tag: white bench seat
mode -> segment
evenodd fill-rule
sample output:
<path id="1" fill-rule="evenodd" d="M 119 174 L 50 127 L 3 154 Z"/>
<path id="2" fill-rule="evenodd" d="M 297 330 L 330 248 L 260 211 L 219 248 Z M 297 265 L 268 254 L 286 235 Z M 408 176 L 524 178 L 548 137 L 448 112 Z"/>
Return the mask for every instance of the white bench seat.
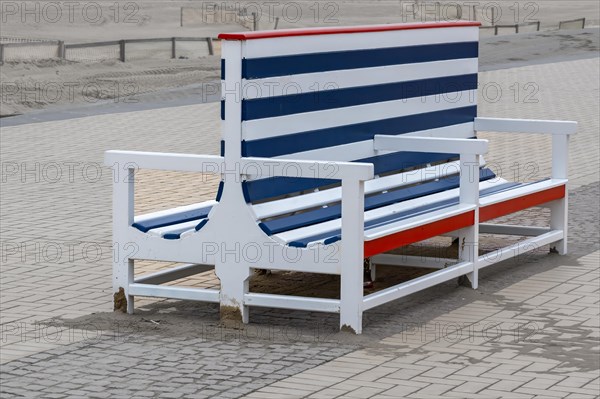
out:
<path id="1" fill-rule="evenodd" d="M 442 179 L 438 179 L 421 184 L 405 187 L 401 187 L 395 190 L 388 190 L 374 194 L 365 198 L 364 208 L 367 213 L 372 210 L 383 208 L 389 205 L 400 204 L 410 200 L 419 198 L 427 201 L 428 196 L 453 189 L 458 188 L 459 184 L 459 180 L 458 176 L 447 176 Z M 259 227 L 269 235 L 277 234 L 281 232 L 315 224 L 329 220 L 337 219 L 341 217 L 341 203 L 333 201 L 329 205 L 313 209 L 310 205 L 306 207 L 305 211 L 272 219 L 261 221 Z M 495 176 L 491 170 L 487 169 L 480 170 L 480 181 L 486 181 L 494 178 Z"/>
<path id="2" fill-rule="evenodd" d="M 538 182 L 520 185 L 510 190 L 483 197 L 480 200 L 479 218 L 481 223 L 522 210 L 564 199 L 567 193 L 567 179 L 546 179 Z"/>
<path id="3" fill-rule="evenodd" d="M 212 207 L 219 202 L 213 200 L 207 201 L 178 207 L 137 216 L 134 219 L 133 227 L 143 232 L 147 232 L 174 225 L 188 222 L 197 221 L 197 225 L 201 220 L 206 219 Z"/>
<path id="4" fill-rule="evenodd" d="M 190 234 L 199 230 L 208 222 L 208 218 L 202 218 L 186 222 L 178 223 L 171 225 L 152 229 L 147 232 L 148 234 L 166 239 L 172 240 L 182 238 L 189 234 Z"/>
<path id="5" fill-rule="evenodd" d="M 455 161 L 446 163 L 428 166 L 417 170 L 384 176 L 371 180 L 365 182 L 365 195 L 374 194 L 415 184 L 419 184 L 438 179 L 458 173 L 460 166 L 458 161 Z M 342 193 L 341 186 L 329 189 L 317 191 L 299 196 L 295 196 L 276 200 L 269 201 L 264 203 L 253 204 L 252 209 L 256 216 L 257 220 L 266 219 L 272 217 L 313 207 L 320 206 L 340 201 Z"/>
<path id="6" fill-rule="evenodd" d="M 429 213 L 452 207 L 459 203 L 459 189 L 456 188 L 421 197 L 411 199 L 386 206 L 366 211 L 364 216 L 365 224 L 365 239 L 373 234 L 372 230 L 379 229 L 383 226 Z M 272 235 L 281 242 L 291 246 L 303 248 L 318 243 L 333 243 L 341 238 L 341 219 L 338 217 L 333 220 L 307 226 Z M 511 189 L 522 184 L 508 182 L 503 179 L 498 178 L 493 180 L 484 181 L 479 184 L 482 197 Z"/>

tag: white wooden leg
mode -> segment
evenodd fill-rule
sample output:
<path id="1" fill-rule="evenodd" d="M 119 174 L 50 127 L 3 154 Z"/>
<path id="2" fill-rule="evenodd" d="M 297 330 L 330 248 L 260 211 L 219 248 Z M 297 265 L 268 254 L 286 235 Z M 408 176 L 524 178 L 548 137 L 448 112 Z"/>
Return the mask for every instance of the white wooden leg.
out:
<path id="1" fill-rule="evenodd" d="M 129 294 L 129 285 L 134 282 L 134 260 L 128 259 L 126 267 L 126 280 L 127 282 L 125 292 L 125 296 L 127 303 L 127 314 L 134 314 L 134 296 Z"/>
<path id="2" fill-rule="evenodd" d="M 474 213 L 474 222 L 472 226 L 462 229 L 459 233 L 459 262 L 473 262 L 473 267 L 472 272 L 466 275 L 473 289 L 478 289 L 478 250 L 479 228 L 479 212 L 477 208 Z M 469 204 L 479 205 L 479 155 L 475 154 L 461 154 L 460 161 L 461 165 L 460 184 L 460 203 Z"/>
<path id="3" fill-rule="evenodd" d="M 555 243 L 550 245 L 551 250 L 553 249 L 560 254 L 563 255 L 567 253 L 568 206 L 568 191 L 565 186 L 565 197 L 550 204 L 551 214 L 551 229 L 556 230 L 563 230 L 563 239 Z M 569 157 L 568 153 L 569 135 L 552 135 L 552 178 L 557 179 L 568 179 L 568 165 Z"/>
<path id="4" fill-rule="evenodd" d="M 215 271 L 220 280 L 221 285 L 220 294 L 220 311 L 222 320 L 231 320 L 240 321 L 245 324 L 249 322 L 249 307 L 244 305 L 244 296 L 249 290 L 249 279 L 251 275 L 251 268 L 237 264 L 216 264 Z"/>
<path id="5" fill-rule="evenodd" d="M 467 274 L 466 276 L 474 290 L 478 288 L 478 225 L 476 225 L 463 229 L 459 238 L 459 262 L 467 261 L 468 262 L 473 262 L 473 271 Z"/>
<path id="6" fill-rule="evenodd" d="M 131 314 L 134 312 L 134 297 L 129 294 L 129 285 L 134 282 L 134 260 L 123 256 L 123 246 L 119 246 L 119 242 L 115 240 L 115 250 L 113 262 L 113 282 L 114 304 L 114 310 L 117 311 L 119 310 Z"/>
<path id="7" fill-rule="evenodd" d="M 133 296 L 129 295 L 129 284 L 133 283 L 134 279 L 134 261 L 128 258 L 126 254 L 130 251 L 132 243 L 128 243 L 127 231 L 133 222 L 134 216 L 134 169 L 127 166 L 129 165 L 114 165 L 119 170 L 127 170 L 127 176 L 119 176 L 119 179 L 113 183 L 113 276 L 114 310 L 118 310 L 132 314 L 134 310 L 134 301 Z"/>
<path id="8" fill-rule="evenodd" d="M 342 220 L 341 279 L 340 312 L 340 329 L 350 331 L 359 335 L 362 331 L 364 269 L 363 265 L 364 243 L 364 182 L 354 180 L 342 181 Z"/>
<path id="9" fill-rule="evenodd" d="M 568 219 L 568 200 L 567 193 L 565 193 L 565 198 L 554 201 L 550 204 L 551 216 L 550 226 L 552 230 L 563 230 L 563 239 L 550 245 L 551 251 L 554 251 L 561 255 L 567 254 L 567 241 Z"/>
<path id="10" fill-rule="evenodd" d="M 113 282 L 114 304 L 114 310 L 117 311 L 119 310 L 131 314 L 134 312 L 134 297 L 129 294 L 129 284 L 134 283 L 134 260 L 125 258 L 126 259 L 120 259 L 116 253 L 113 263 Z"/>
<path id="11" fill-rule="evenodd" d="M 375 282 L 376 278 L 376 269 L 377 265 L 372 262 L 370 264 L 370 271 L 371 281 L 374 282 Z"/>
<path id="12" fill-rule="evenodd" d="M 341 279 L 340 314 L 340 329 L 349 331 L 358 334 L 362 334 L 362 315 L 364 274 L 363 267 L 363 263 L 362 259 L 358 259 L 353 262 L 344 261 L 342 266 Z"/>

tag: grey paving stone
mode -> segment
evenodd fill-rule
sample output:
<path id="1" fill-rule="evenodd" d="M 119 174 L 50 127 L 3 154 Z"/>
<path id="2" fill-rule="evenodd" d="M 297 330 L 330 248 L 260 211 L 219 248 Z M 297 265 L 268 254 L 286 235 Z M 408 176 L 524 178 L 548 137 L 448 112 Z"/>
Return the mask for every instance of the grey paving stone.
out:
<path id="1" fill-rule="evenodd" d="M 125 323 L 116 338 L 109 328 L 96 340 L 66 337 L 60 342 L 26 342 L 17 347 L 24 350 L 14 361 L 1 365 L 2 396 L 83 397 L 95 394 L 108 397 L 239 397 L 340 358 L 360 348 L 367 348 L 364 358 L 389 354 L 390 348 L 384 341 L 409 323 L 447 315 L 467 304 L 486 298 L 512 314 L 526 306 L 536 309 L 547 307 L 562 293 L 539 305 L 508 300 L 498 293 L 515 282 L 560 268 L 561 260 L 543 253 L 535 253 L 519 262 L 483 271 L 480 291 L 463 289 L 450 282 L 402 301 L 388 304 L 365 314 L 365 337 L 357 341 L 335 333 L 319 340 L 307 325 L 337 329 L 337 317 L 296 311 L 253 310 L 253 326 L 283 328 L 294 327 L 304 334 L 300 342 L 279 337 L 275 340 L 241 339 L 238 330 L 214 330 L 217 337 L 198 331 L 182 336 L 170 336 L 163 331 L 148 331 L 151 326 L 140 328 L 138 323 Z M 28 163 L 45 162 L 79 162 L 74 174 L 82 176 L 84 163 L 101 164 L 103 151 L 121 146 L 129 149 L 183 152 L 196 147 L 199 152 L 214 153 L 218 152 L 218 106 L 203 105 L 148 111 L 131 114 L 103 115 L 87 119 L 18 126 L 2 130 L 2 160 Z M 598 70 L 594 60 L 484 73 L 483 80 L 505 83 L 534 79 L 544 91 L 541 103 L 525 105 L 504 99 L 498 104 L 482 104 L 482 112 L 515 117 L 570 118 L 582 121 L 581 132 L 573 139 L 571 170 L 574 177 L 570 192 L 570 256 L 561 259 L 572 268 L 577 267 L 577 258 L 599 250 L 598 126 L 596 82 L 583 78 Z M 101 179 L 93 183 L 81 178 L 57 183 L 13 180 L 2 186 L 2 240 L 33 241 L 40 243 L 91 242 L 110 249 L 110 172 L 104 168 Z M 30 253 L 24 263 L 18 256 L 2 264 L 2 314 L 13 322 L 50 319 L 77 310 L 76 318 L 94 312 L 110 312 L 110 250 L 95 263 L 87 261 L 80 253 L 72 260 L 56 263 L 37 259 Z M 581 299 L 571 299 L 560 314 L 549 311 L 535 316 L 544 323 L 543 337 L 525 344 L 495 342 L 496 348 L 509 348 L 538 359 L 545 356 L 532 350 L 571 349 L 549 374 L 571 374 L 574 361 L 581 370 L 586 364 L 593 371 L 598 369 L 593 348 L 597 343 L 597 313 L 580 314 L 580 310 L 597 307 L 597 302 L 576 305 Z M 503 138 L 494 141 L 492 161 L 506 168 L 534 156 L 538 160 L 540 174 L 548 172 L 547 143 L 529 137 L 520 142 Z M 159 316 L 166 307 L 175 307 L 183 318 L 207 321 L 206 327 L 217 327 L 215 308 L 205 304 L 147 304 L 147 313 Z M 497 382 L 501 378 L 484 374 L 466 377 L 461 393 L 476 392 L 483 382 L 467 379 L 482 378 Z M 545 214 L 536 210 L 510 217 L 511 223 L 541 223 Z M 474 353 L 485 343 L 469 342 L 470 355 L 460 355 L 463 362 L 447 361 L 464 367 L 481 361 Z M 516 369 L 511 364 L 488 371 L 513 377 L 535 362 L 531 361 Z M 163 135 L 147 133 L 176 126 L 167 141 Z M 575 285 L 599 280 L 592 272 Z M 182 195 L 182 202 L 198 195 L 192 188 Z M 577 315 L 570 326 L 563 326 L 569 315 Z M 411 382 L 419 386 L 431 384 L 416 378 Z M 559 78 L 569 73 L 569 87 Z M 582 299 L 590 295 L 583 292 L 572 294 Z M 578 389 L 577 380 L 564 386 Z M 38 345 L 37 354 L 24 351 Z M 413 385 L 396 391 L 412 392 Z M 434 350 L 425 346 L 416 352 Z M 505 384 L 506 390 L 520 384 Z M 584 331 L 590 337 L 580 338 Z M 560 102 L 551 99 L 560 95 Z"/>

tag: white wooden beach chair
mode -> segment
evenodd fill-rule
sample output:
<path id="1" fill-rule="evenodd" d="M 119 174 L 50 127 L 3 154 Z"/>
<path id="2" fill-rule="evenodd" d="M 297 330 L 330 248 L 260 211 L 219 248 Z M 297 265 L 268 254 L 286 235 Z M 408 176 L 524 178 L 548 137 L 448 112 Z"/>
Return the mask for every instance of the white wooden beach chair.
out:
<path id="1" fill-rule="evenodd" d="M 229 33 L 222 35 L 222 156 L 108 151 L 106 164 L 129 165 L 128 169 L 147 168 L 217 173 L 223 177 L 216 200 L 141 216 L 133 216 L 133 182 L 114 183 L 114 240 L 118 243 L 134 242 L 138 253 L 114 261 L 114 285 L 118 300 L 133 312 L 133 296 L 140 295 L 218 302 L 223 315 L 235 316 L 248 323 L 250 306 L 340 313 L 340 327 L 361 333 L 363 311 L 459 276 L 467 276 L 473 287 L 477 289 L 479 269 L 548 243 L 566 254 L 568 137 L 576 130 L 576 122 L 477 118 L 478 22 L 404 24 Z M 520 132 L 553 134 L 553 168 L 551 178 L 532 183 L 509 182 L 486 168 L 482 156 L 488 149 L 488 141 L 475 138 L 477 131 Z M 459 238 L 459 259 L 420 259 L 418 265 L 439 269 L 419 278 L 363 296 L 363 260 L 369 257 L 374 264 L 411 265 L 411 258 L 387 253 L 391 250 L 447 233 Z M 248 282 L 254 268 L 341 275 L 340 299 L 331 299 L 249 292 Z M 548 228 L 489 224 L 492 219 L 535 206 L 549 206 L 552 214 Z M 221 283 L 220 290 L 185 288 L 159 285 L 213 265 Z M 495 253 L 494 257 L 479 256 L 479 233 L 522 235 L 530 237 Z M 188 263 L 177 269 L 134 279 L 133 259 L 150 259 Z"/>

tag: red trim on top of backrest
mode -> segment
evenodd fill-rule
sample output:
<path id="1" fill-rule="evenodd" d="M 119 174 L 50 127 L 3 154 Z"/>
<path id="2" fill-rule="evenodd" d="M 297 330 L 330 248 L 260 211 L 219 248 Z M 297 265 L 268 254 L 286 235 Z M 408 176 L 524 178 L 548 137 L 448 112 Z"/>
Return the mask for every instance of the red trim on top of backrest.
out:
<path id="1" fill-rule="evenodd" d="M 338 27 L 329 27 L 325 28 L 321 27 L 313 28 L 294 29 L 259 31 L 230 33 L 222 33 L 217 38 L 225 40 L 247 40 L 284 37 L 303 36 L 358 33 L 421 29 L 456 27 L 471 27 L 480 26 L 481 22 L 465 21 L 457 22 L 439 22 L 394 24 Z"/>

